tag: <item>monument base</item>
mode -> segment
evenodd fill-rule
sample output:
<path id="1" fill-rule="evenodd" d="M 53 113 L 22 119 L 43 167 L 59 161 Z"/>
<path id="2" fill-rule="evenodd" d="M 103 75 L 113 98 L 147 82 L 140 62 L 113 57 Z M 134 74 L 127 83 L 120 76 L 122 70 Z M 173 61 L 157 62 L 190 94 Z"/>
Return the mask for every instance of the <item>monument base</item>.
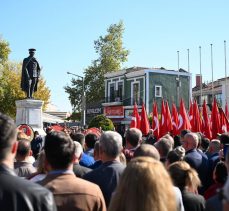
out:
<path id="1" fill-rule="evenodd" d="M 46 134 L 44 130 L 43 130 L 42 111 L 42 106 L 44 102 L 40 100 L 28 99 L 23 99 L 25 100 L 20 100 L 16 101 L 16 109 L 17 107 L 16 116 L 16 125 L 25 124 L 27 124 L 32 127 L 34 131 L 38 131 L 40 135 L 44 135 Z"/>

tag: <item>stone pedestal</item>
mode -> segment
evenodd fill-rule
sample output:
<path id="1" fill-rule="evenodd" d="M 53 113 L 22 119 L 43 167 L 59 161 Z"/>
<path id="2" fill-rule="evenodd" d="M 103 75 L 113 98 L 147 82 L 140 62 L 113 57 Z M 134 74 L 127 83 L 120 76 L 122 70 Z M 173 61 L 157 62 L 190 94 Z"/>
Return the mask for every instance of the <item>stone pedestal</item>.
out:
<path id="1" fill-rule="evenodd" d="M 39 100 L 29 99 L 23 99 L 25 100 L 20 100 L 16 101 L 16 109 L 17 107 L 16 116 L 16 125 L 25 124 L 26 124 L 30 125 L 33 129 L 34 131 L 38 131 L 40 135 L 45 135 L 45 133 L 43 129 L 42 112 L 42 109 L 43 101 Z"/>

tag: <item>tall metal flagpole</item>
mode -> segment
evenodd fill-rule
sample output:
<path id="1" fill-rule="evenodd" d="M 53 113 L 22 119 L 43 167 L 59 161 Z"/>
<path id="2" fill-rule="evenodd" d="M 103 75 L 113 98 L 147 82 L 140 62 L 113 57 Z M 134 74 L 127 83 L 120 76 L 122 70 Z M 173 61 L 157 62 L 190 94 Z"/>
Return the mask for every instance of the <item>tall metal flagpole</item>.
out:
<path id="1" fill-rule="evenodd" d="M 176 83 L 177 87 L 177 106 L 179 106 L 180 91 L 179 87 L 180 85 L 179 70 L 180 69 L 179 64 L 179 51 L 177 51 L 178 61 L 178 74 L 176 80 L 177 85 Z"/>
<path id="2" fill-rule="evenodd" d="M 199 50 L 200 62 L 200 105 L 202 105 L 202 74 L 201 61 L 201 46 L 199 46 Z"/>
<path id="3" fill-rule="evenodd" d="M 212 103 L 214 99 L 214 90 L 213 77 L 213 54 L 212 45 L 214 44 L 210 44 L 211 46 L 211 63 L 212 77 Z"/>
<path id="4" fill-rule="evenodd" d="M 227 67 L 226 52 L 226 40 L 224 40 L 224 49 L 225 63 L 225 104 L 226 106 L 227 98 Z"/>
<path id="5" fill-rule="evenodd" d="M 189 49 L 187 49 L 188 55 L 188 72 L 190 72 L 190 67 L 189 54 Z"/>
<path id="6" fill-rule="evenodd" d="M 180 67 L 179 66 L 179 51 L 177 51 L 178 61 L 178 72 Z"/>

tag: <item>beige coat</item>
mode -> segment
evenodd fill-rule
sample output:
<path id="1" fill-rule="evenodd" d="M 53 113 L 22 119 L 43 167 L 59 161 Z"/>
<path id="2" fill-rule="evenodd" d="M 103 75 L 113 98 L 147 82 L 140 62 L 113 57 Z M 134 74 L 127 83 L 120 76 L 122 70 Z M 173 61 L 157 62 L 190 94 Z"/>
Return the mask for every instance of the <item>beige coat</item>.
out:
<path id="1" fill-rule="evenodd" d="M 43 180 L 38 183 L 42 185 L 49 189 L 53 193 L 56 204 L 59 211 L 77 211 L 75 210 L 82 211 L 106 211 L 106 207 L 105 203 L 104 198 L 100 189 L 99 186 L 92 183 L 76 177 L 72 174 L 52 174 L 54 175 L 49 175 Z"/>

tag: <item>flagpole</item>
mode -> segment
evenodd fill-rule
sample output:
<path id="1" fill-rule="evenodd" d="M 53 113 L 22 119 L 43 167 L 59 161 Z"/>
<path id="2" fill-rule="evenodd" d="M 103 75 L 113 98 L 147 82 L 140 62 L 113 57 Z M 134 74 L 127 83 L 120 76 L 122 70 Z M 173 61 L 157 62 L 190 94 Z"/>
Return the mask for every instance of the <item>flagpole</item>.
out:
<path id="1" fill-rule="evenodd" d="M 190 67 L 189 54 L 189 49 L 187 49 L 188 55 L 188 72 L 190 72 Z"/>
<path id="2" fill-rule="evenodd" d="M 212 77 L 212 103 L 214 99 L 214 93 L 213 90 L 214 92 L 213 78 L 213 54 L 212 45 L 214 44 L 210 44 L 211 46 L 211 63 Z"/>
<path id="3" fill-rule="evenodd" d="M 180 69 L 179 64 L 179 51 L 177 51 L 177 54 L 178 58 L 177 56 L 178 60 L 178 70 L 179 72 L 179 67 Z"/>
<path id="4" fill-rule="evenodd" d="M 201 46 L 199 46 L 199 50 L 200 62 L 200 107 L 202 104 L 202 74 L 201 61 Z"/>
<path id="5" fill-rule="evenodd" d="M 227 68 L 226 53 L 226 40 L 224 40 L 224 49 L 225 63 L 225 104 L 226 106 L 227 98 Z"/>
<path id="6" fill-rule="evenodd" d="M 177 85 L 176 83 L 177 87 L 177 105 L 179 105 L 179 100 L 180 96 L 178 95 L 180 95 L 179 91 L 180 93 L 179 87 L 180 83 L 179 79 L 180 81 L 179 76 L 179 68 L 180 70 L 179 63 L 179 51 L 177 51 L 178 66 L 178 75 L 176 76 L 178 76 L 176 80 Z"/>

